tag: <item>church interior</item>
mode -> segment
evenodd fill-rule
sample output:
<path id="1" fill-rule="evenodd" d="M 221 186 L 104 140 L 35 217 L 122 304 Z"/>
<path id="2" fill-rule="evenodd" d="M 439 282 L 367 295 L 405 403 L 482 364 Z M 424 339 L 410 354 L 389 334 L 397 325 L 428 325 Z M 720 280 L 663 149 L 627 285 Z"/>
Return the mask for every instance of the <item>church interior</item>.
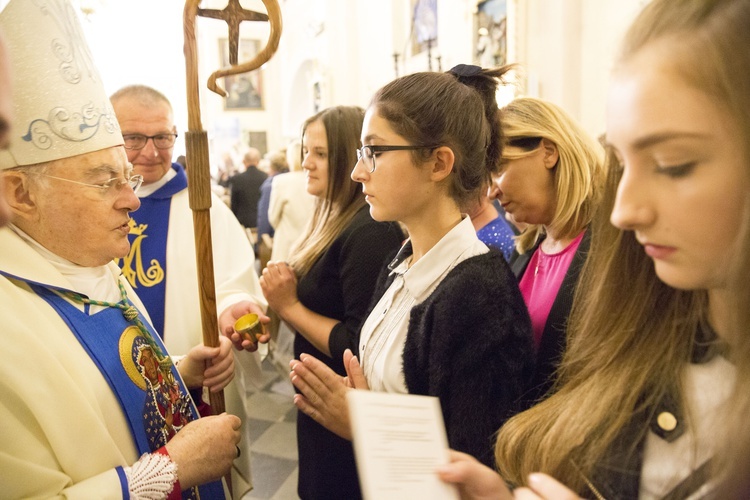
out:
<path id="1" fill-rule="evenodd" d="M 230 205 L 230 192 L 223 182 L 248 168 L 242 162 L 251 149 L 267 159 L 301 141 L 305 119 L 331 106 L 359 106 L 366 109 L 374 92 L 396 78 L 418 72 L 444 72 L 462 63 L 487 68 L 513 65 L 495 96 L 500 108 L 519 97 L 539 98 L 561 107 L 593 138 L 603 137 L 608 85 L 622 37 L 633 20 L 651 0 L 275 0 L 281 14 L 281 26 L 272 26 L 266 18 L 268 0 L 201 0 L 202 16 L 195 21 L 195 45 L 199 104 L 203 129 L 207 132 L 211 189 Z M 186 139 L 190 126 L 189 101 L 193 76 L 186 64 L 183 2 L 144 0 L 71 0 L 108 96 L 128 85 L 146 85 L 164 94 L 171 102 L 177 137 L 172 160 L 190 153 Z M 253 487 L 241 500 L 297 500 L 298 444 L 296 437 L 298 410 L 294 405 L 295 389 L 290 380 L 289 357 L 293 332 L 282 329 L 286 339 L 276 338 L 271 349 L 261 345 L 261 377 L 240 381 L 246 417 L 241 430 L 251 444 L 248 453 Z M 255 270 L 260 276 L 271 255 L 272 240 L 259 238 L 257 228 L 244 227 L 256 253 Z M 267 51 L 271 57 L 258 68 L 246 73 L 215 75 L 235 65 L 250 61 Z M 227 5 L 239 6 L 250 19 L 233 26 L 216 18 Z M 213 80 L 226 93 L 224 97 L 209 89 Z M 1 11 L 11 0 L 0 0 Z M 279 35 L 276 47 L 270 40 Z M 266 169 L 270 160 L 258 166 Z"/>

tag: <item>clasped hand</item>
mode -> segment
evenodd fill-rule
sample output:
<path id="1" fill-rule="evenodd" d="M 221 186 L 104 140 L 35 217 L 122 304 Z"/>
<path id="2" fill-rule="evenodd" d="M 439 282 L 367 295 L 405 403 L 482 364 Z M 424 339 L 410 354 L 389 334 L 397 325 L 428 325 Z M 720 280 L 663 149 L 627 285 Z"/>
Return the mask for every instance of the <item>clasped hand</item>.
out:
<path id="1" fill-rule="evenodd" d="M 352 436 L 346 397 L 346 393 L 352 389 L 369 390 L 364 374 L 356 357 L 347 349 L 343 356 L 347 377 L 341 377 L 321 361 L 307 354 L 301 354 L 300 360 L 292 360 L 290 364 L 291 370 L 290 377 L 293 384 L 301 393 L 294 396 L 294 404 L 301 411 L 332 432 L 343 438 L 351 440 Z"/>
<path id="2" fill-rule="evenodd" d="M 297 294 L 297 279 L 293 270 L 289 265 L 282 261 L 269 261 L 260 278 L 260 285 L 264 295 L 269 305 L 282 319 L 285 317 L 285 311 L 292 307 L 299 302 Z"/>

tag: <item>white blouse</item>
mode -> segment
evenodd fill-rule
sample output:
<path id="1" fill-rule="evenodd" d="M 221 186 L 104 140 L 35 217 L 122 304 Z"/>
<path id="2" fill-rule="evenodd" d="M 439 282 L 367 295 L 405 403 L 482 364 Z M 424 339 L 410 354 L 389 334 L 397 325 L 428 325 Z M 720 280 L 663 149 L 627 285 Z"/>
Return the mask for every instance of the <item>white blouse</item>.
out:
<path id="1" fill-rule="evenodd" d="M 488 247 L 478 239 L 469 216 L 463 216 L 463 220 L 453 228 L 417 262 L 411 266 L 410 240 L 406 243 L 389 267 L 395 278 L 366 320 L 361 331 L 359 350 L 362 367 L 371 390 L 386 392 L 407 393 L 403 369 L 403 354 L 411 309 L 426 299 L 453 268 L 462 261 L 488 252 Z"/>
<path id="2" fill-rule="evenodd" d="M 686 365 L 683 375 L 683 384 L 685 403 L 686 432 L 671 443 L 649 431 L 646 441 L 642 467 L 639 499 L 660 499 L 705 462 L 712 457 L 722 439 L 725 429 L 725 421 L 736 374 L 736 368 L 722 356 L 718 355 L 706 363 Z M 688 498 L 702 498 L 716 485 L 708 482 Z"/>

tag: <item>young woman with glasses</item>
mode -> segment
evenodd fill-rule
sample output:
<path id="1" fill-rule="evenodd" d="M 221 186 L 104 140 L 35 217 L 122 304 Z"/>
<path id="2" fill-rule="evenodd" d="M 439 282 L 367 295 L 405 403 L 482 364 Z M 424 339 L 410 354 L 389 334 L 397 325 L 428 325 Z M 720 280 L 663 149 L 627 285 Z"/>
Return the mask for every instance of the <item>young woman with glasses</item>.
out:
<path id="1" fill-rule="evenodd" d="M 327 109 L 309 118 L 303 126 L 302 151 L 302 165 L 307 177 L 307 191 L 317 198 L 312 221 L 291 252 L 288 262 L 270 261 L 261 278 L 261 286 L 271 309 L 295 330 L 294 351 L 295 357 L 307 352 L 322 360 L 340 375 L 345 373 L 341 359 L 345 349 L 357 349 L 360 327 L 365 317 L 379 271 L 403 241 L 404 235 L 397 224 L 377 222 L 369 215 L 362 190 L 349 177 L 351 166 L 356 161 L 364 112 L 361 108 L 340 106 Z M 351 443 L 335 435 L 301 412 L 297 419 L 299 470 L 298 494 L 302 498 L 360 498 L 360 493 Z"/>
<path id="2" fill-rule="evenodd" d="M 363 326 L 358 351 L 362 371 L 370 390 L 436 396 L 440 400 L 450 445 L 491 465 L 493 436 L 499 426 L 512 414 L 529 378 L 532 356 L 530 321 L 516 281 L 501 252 L 489 248 L 479 240 L 469 217 L 459 208 L 486 186 L 501 164 L 501 130 L 495 93 L 505 68 L 491 70 L 461 65 L 445 73 L 417 73 L 394 80 L 376 92 L 365 115 L 359 158 L 351 175 L 361 185 L 374 220 L 401 222 L 408 229 L 409 239 L 382 273 L 375 296 L 379 297 Z M 302 393 L 294 402 L 304 412 L 344 436 L 351 437 L 345 403 L 346 381 L 336 378 L 310 356 L 293 363 L 292 380 Z M 358 374 L 359 363 L 348 353 L 344 362 Z M 325 393 L 315 393 L 323 382 Z"/>

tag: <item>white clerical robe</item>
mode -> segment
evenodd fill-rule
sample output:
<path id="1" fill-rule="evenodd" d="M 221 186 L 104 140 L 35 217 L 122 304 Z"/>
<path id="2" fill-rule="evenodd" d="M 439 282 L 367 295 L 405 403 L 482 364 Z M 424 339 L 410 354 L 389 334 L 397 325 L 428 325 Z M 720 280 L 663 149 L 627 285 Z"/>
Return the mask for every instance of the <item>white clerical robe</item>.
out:
<path id="1" fill-rule="evenodd" d="M 166 254 L 167 264 L 165 316 L 163 338 L 168 351 L 174 356 L 186 354 L 192 347 L 203 342 L 199 300 L 196 255 L 192 214 L 189 205 L 188 189 L 184 189 L 172 196 Z M 250 300 L 265 308 L 267 304 L 260 288 L 258 277 L 254 269 L 255 259 L 253 250 L 244 230 L 232 212 L 217 196 L 212 194 L 211 223 L 217 310 L 217 315 L 233 304 L 243 300 Z M 235 351 L 235 378 L 225 389 L 226 412 L 239 416 L 244 423 L 248 418 L 244 403 L 247 385 L 259 383 L 261 379 L 260 358 L 259 353 L 239 352 Z M 235 497 L 240 497 L 251 488 L 250 465 L 250 443 L 248 430 L 244 426 L 240 446 L 244 452 L 234 463 L 233 488 Z"/>
<path id="2" fill-rule="evenodd" d="M 138 456 L 127 421 L 115 396 L 96 366 L 64 321 L 50 305 L 21 282 L 0 276 L 0 338 L 2 342 L 0 372 L 0 496 L 7 498 L 122 498 L 121 486 L 115 467 L 133 465 Z M 30 246 L 8 228 L 1 228 L 0 233 L 0 270 L 39 283 L 71 289 L 71 283 Z M 121 278 L 131 300 L 144 312 L 142 305 L 125 280 Z M 121 272 L 113 262 L 107 266 L 116 280 Z"/>

